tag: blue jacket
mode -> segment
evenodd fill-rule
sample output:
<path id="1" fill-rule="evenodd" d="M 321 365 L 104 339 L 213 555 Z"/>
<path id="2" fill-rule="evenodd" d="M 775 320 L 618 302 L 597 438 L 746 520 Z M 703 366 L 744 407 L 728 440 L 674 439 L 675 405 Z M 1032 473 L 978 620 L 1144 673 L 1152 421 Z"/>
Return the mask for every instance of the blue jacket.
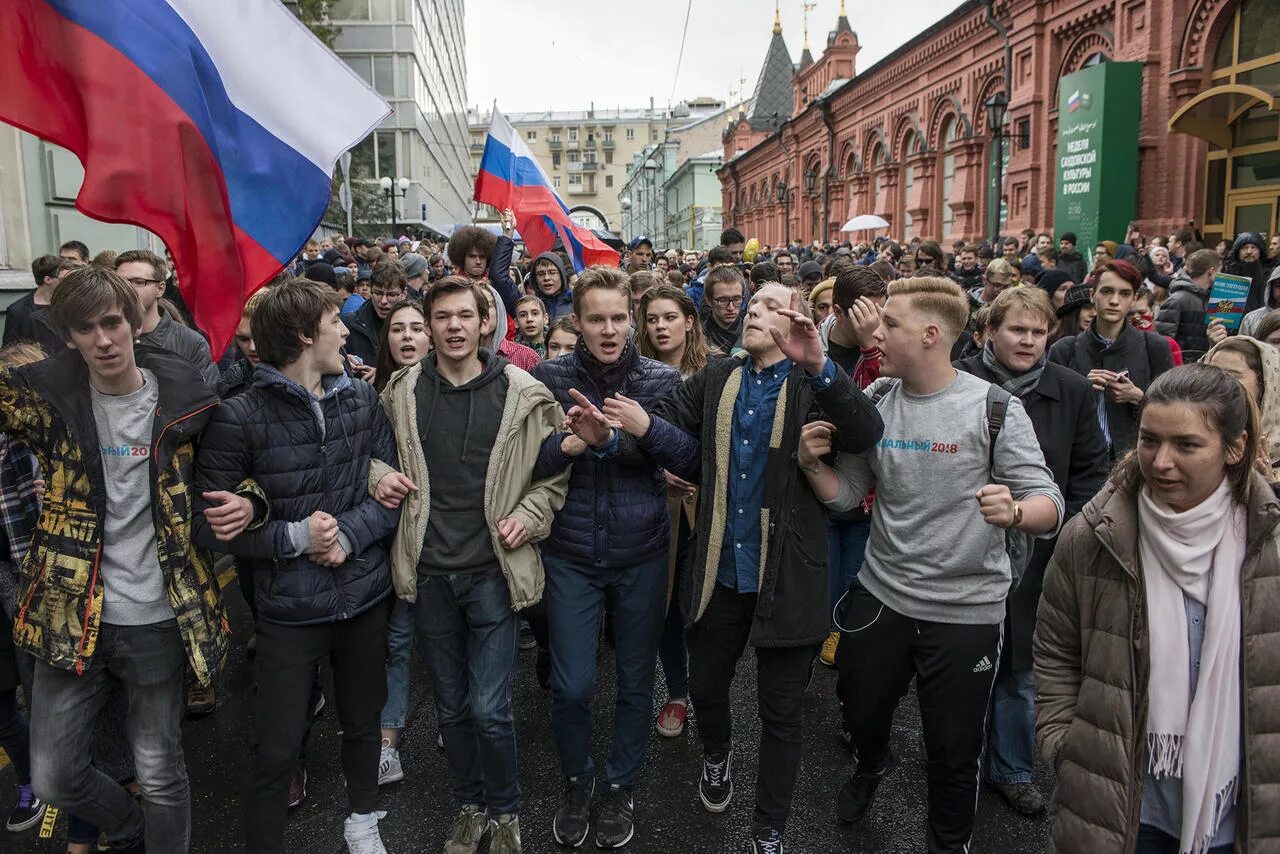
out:
<path id="1" fill-rule="evenodd" d="M 540 545 L 545 552 L 579 563 L 600 568 L 633 566 L 659 556 L 668 550 L 668 517 L 665 480 L 660 466 L 627 434 L 617 430 L 618 446 L 607 459 L 598 459 L 591 450 L 577 458 L 566 457 L 560 447 L 565 433 L 554 433 L 544 441 L 533 476 L 535 481 L 552 476 L 573 464 L 566 503 L 556 515 L 549 538 Z M 598 406 L 603 404 L 600 393 L 575 352 L 536 365 L 532 375 L 550 389 L 565 412 L 575 405 L 568 391 L 575 388 Z M 682 378 L 676 369 L 637 354 L 621 391 L 648 410 L 679 388 Z M 698 455 L 697 440 L 681 435 L 671 453 L 696 466 Z"/>
<path id="2" fill-rule="evenodd" d="M 360 357 L 366 364 L 376 365 L 382 339 L 382 321 L 378 319 L 373 302 L 367 300 L 352 313 L 342 314 L 340 319 L 347 328 L 349 333 L 345 347 L 346 352 Z"/>
<path id="3" fill-rule="evenodd" d="M 400 510 L 386 510 L 369 496 L 367 482 L 370 457 L 398 466 L 396 447 L 390 424 L 372 386 L 343 374 L 325 378 L 326 395 L 318 401 L 265 363 L 254 371 L 253 387 L 225 401 L 215 411 L 200 443 L 195 472 L 196 511 L 193 515 L 194 538 L 200 545 L 228 552 L 253 564 L 256 604 L 261 620 L 284 625 L 309 625 L 353 618 L 391 594 L 390 567 L 385 541 L 397 525 Z M 315 511 L 326 511 L 337 519 L 342 543 L 349 547 L 347 562 L 336 568 L 323 567 L 296 551 L 288 523 L 306 520 Z M 260 511 L 251 527 L 226 544 L 216 540 L 202 513 L 208 505 L 201 493 L 214 490 L 239 491 L 252 497 Z M 317 417 L 317 405 L 325 417 L 323 432 Z"/>

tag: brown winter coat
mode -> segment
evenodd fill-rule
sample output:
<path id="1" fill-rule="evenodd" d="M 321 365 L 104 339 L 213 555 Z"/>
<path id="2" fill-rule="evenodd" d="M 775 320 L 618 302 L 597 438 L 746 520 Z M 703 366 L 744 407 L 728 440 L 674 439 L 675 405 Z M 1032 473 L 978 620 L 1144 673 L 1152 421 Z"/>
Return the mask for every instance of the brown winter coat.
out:
<path id="1" fill-rule="evenodd" d="M 1034 642 L 1037 740 L 1041 755 L 1056 768 L 1057 780 L 1050 811 L 1050 854 L 1130 854 L 1136 842 L 1146 764 L 1145 737 L 1149 667 L 1147 616 L 1137 552 L 1137 497 L 1109 483 L 1063 531 L 1046 573 Z M 1280 506 L 1266 481 L 1254 474 L 1248 508 L 1246 553 L 1241 572 L 1243 650 L 1242 665 L 1244 763 L 1237 811 L 1236 852 L 1242 854 L 1280 853 L 1280 557 L 1276 540 Z"/>

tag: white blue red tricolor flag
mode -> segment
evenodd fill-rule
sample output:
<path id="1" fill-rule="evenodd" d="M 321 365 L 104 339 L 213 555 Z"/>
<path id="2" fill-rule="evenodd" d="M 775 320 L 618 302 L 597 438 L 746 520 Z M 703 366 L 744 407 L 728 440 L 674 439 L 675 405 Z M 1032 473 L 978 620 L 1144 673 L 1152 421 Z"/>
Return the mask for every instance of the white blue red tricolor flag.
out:
<path id="1" fill-rule="evenodd" d="M 536 255 L 552 249 L 559 237 L 577 272 L 596 264 L 619 266 L 619 254 L 587 229 L 574 223 L 566 206 L 527 146 L 504 116 L 495 107 L 475 186 L 474 199 L 500 210 L 510 208 L 515 214 L 518 229 L 530 253 Z"/>
<path id="2" fill-rule="evenodd" d="M 0 14 L 0 119 L 76 153 L 86 170 L 76 207 L 94 219 L 137 224 L 157 234 L 173 253 L 184 296 L 219 356 L 237 324 L 244 300 L 294 257 L 321 219 L 329 201 L 332 169 L 339 154 L 366 136 L 391 112 L 387 104 L 276 0 L 2 0 Z"/>

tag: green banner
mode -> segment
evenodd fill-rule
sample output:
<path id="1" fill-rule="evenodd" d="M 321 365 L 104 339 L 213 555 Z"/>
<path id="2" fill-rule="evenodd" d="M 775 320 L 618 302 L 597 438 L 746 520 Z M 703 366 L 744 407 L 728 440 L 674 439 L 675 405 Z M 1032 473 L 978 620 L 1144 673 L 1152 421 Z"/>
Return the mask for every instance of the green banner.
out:
<path id="1" fill-rule="evenodd" d="M 1088 259 L 1097 241 L 1107 239 L 1122 242 L 1136 211 L 1138 164 L 1138 135 L 1141 106 L 1142 63 L 1135 62 L 1104 62 L 1059 79 L 1058 136 L 1054 230 L 1058 236 L 1073 231 L 1078 237 L 1078 251 Z"/>

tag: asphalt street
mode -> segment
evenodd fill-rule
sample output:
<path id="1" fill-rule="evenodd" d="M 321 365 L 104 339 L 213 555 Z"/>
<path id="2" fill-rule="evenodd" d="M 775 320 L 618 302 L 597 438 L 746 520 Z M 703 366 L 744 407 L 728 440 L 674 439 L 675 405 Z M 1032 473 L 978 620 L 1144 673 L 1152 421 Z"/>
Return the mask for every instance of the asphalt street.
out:
<path id="1" fill-rule="evenodd" d="M 874 808 L 864 823 L 849 829 L 835 823 L 833 800 L 852 763 L 839 737 L 834 672 L 820 667 L 806 725 L 804 756 L 786 848 L 796 854 L 875 852 L 914 854 L 924 851 L 925 784 L 915 695 L 904 700 L 895 722 L 895 749 L 902 760 L 880 788 Z M 638 854 L 745 852 L 752 813 L 759 725 L 756 713 L 754 661 L 749 650 L 739 666 L 734 692 L 737 790 L 731 808 L 718 816 L 703 811 L 695 791 L 701 756 L 693 726 L 675 740 L 652 734 L 636 805 L 636 837 L 626 850 Z M 242 850 L 243 783 L 247 775 L 252 666 L 244 645 L 251 629 L 244 604 L 233 581 L 226 591 L 235 632 L 232 654 L 219 686 L 219 705 L 213 716 L 186 723 L 184 739 L 193 795 L 193 851 L 201 854 Z M 401 754 L 407 777 L 381 790 L 382 837 L 390 854 L 437 852 L 454 811 L 443 753 L 436 747 L 437 728 L 424 664 L 415 657 L 411 706 Z M 551 820 L 561 795 L 561 780 L 549 725 L 549 698 L 536 684 L 532 651 L 521 654 L 514 692 L 523 797 L 521 820 L 525 852 L 560 852 L 551 835 Z M 286 851 L 342 854 L 345 801 L 340 767 L 338 722 L 331 706 L 315 727 L 308 765 L 310 778 L 307 801 L 290 815 Z M 991 791 L 982 791 L 973 853 L 1020 854 L 1045 850 L 1046 822 L 1014 815 Z M 595 755 L 600 766 L 607 749 L 614 692 L 611 654 L 605 647 L 600 654 L 600 680 L 596 700 Z M 48 839 L 0 832 L 0 852 L 62 852 L 63 816 Z M 10 809 L 14 780 L 11 767 L 0 771 L 0 809 Z M 1047 796 L 1052 785 L 1048 770 L 1041 769 L 1039 782 Z M 655 703 L 665 698 L 660 674 Z"/>

